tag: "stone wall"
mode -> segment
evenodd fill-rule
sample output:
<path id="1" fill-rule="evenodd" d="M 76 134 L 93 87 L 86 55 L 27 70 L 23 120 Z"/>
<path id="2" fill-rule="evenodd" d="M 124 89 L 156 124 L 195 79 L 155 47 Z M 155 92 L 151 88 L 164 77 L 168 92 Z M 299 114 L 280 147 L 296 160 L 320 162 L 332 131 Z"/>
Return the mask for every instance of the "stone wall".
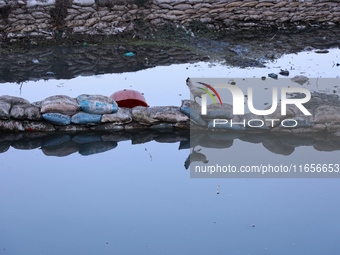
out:
<path id="1" fill-rule="evenodd" d="M 281 1 L 275 0 L 253 0 L 238 1 L 222 0 L 218 1 L 210 0 L 87 0 L 0 0 L 0 31 L 3 39 L 11 39 L 21 37 L 27 37 L 42 36 L 46 38 L 62 37 L 68 34 L 77 33 L 92 35 L 96 34 L 113 35 L 127 31 L 134 30 L 136 26 L 157 27 L 169 22 L 198 30 L 206 27 L 217 29 L 242 28 L 268 28 L 272 27 L 279 28 L 302 25 L 330 25 L 339 24 L 340 18 L 340 0 L 302 0 L 298 1 L 292 0 Z"/>

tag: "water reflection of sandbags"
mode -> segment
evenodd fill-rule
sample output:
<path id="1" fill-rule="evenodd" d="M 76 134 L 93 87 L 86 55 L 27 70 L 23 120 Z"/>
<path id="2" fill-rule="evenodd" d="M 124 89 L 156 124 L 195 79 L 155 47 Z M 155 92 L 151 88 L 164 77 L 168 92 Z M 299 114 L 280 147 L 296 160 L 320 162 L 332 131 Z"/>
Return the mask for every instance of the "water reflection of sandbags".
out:
<path id="1" fill-rule="evenodd" d="M 56 156 L 61 157 L 70 155 L 76 152 L 84 156 L 105 152 L 115 148 L 118 144 L 114 141 L 102 141 L 102 133 L 81 133 L 79 134 L 55 134 L 49 137 L 44 142 L 42 146 L 42 150 L 45 155 L 50 156 Z"/>
<path id="2" fill-rule="evenodd" d="M 102 140 L 102 133 L 83 133 L 75 135 L 74 135 L 71 140 L 79 144 L 82 144 L 96 142 L 101 142 Z"/>
<path id="3" fill-rule="evenodd" d="M 313 145 L 314 149 L 320 151 L 335 151 L 340 150 L 340 141 L 318 140 Z"/>
<path id="4" fill-rule="evenodd" d="M 62 157 L 70 155 L 76 152 L 78 152 L 79 148 L 78 144 L 72 141 L 65 141 L 64 143 L 48 146 L 42 146 L 41 148 L 43 153 L 47 156 L 53 156 Z"/>
<path id="5" fill-rule="evenodd" d="M 271 137 L 271 135 L 266 133 L 259 133 L 257 134 L 247 134 L 243 136 L 239 137 L 240 140 L 251 143 L 257 144 L 261 143 Z"/>
<path id="6" fill-rule="evenodd" d="M 302 137 L 288 136 L 284 136 L 281 140 L 282 144 L 293 147 L 308 146 L 313 146 L 313 144 L 315 141 L 309 137 Z"/>
<path id="7" fill-rule="evenodd" d="M 8 151 L 8 150 L 10 147 L 11 143 L 9 142 L 1 142 L 0 145 L 0 153 L 4 153 L 4 152 Z"/>
<path id="8" fill-rule="evenodd" d="M 241 135 L 237 133 L 217 132 L 212 132 L 200 131 L 198 132 L 194 132 L 194 133 L 190 135 L 190 145 L 191 147 L 200 146 L 207 148 L 228 148 L 232 146 L 233 144 L 233 140 L 239 137 Z"/>
<path id="9" fill-rule="evenodd" d="M 287 155 L 289 155 L 294 152 L 294 147 L 283 144 L 281 140 L 277 138 L 278 139 L 273 138 L 269 138 L 262 142 L 262 143 L 265 148 L 272 152 L 276 154 Z"/>
<path id="10" fill-rule="evenodd" d="M 33 139 L 31 140 L 21 140 L 12 142 L 11 145 L 14 148 L 20 150 L 30 150 L 35 149 L 41 147 L 42 141 L 41 139 Z"/>
<path id="11" fill-rule="evenodd" d="M 67 134 L 54 134 L 46 138 L 43 142 L 42 147 L 55 147 L 63 144 L 70 141 L 71 139 L 71 135 Z"/>
<path id="12" fill-rule="evenodd" d="M 140 130 L 136 131 L 115 132 L 101 131 L 64 133 L 48 132 L 30 132 L 0 133 L 0 154 L 8 151 L 10 147 L 22 150 L 28 150 L 40 148 L 45 155 L 63 157 L 78 152 L 82 155 L 90 155 L 114 149 L 120 141 L 131 141 L 132 144 L 141 144 L 153 141 L 160 143 L 172 143 L 179 142 L 179 150 L 194 148 L 198 146 L 206 148 L 229 148 L 233 145 L 233 141 L 238 139 L 244 142 L 260 144 L 270 151 L 276 154 L 289 155 L 293 153 L 296 147 L 303 146 L 313 146 L 314 149 L 320 151 L 335 151 L 340 150 L 340 137 L 328 134 L 298 135 L 287 134 L 283 135 L 264 133 L 248 134 L 237 132 L 225 132 L 199 131 L 191 132 L 187 130 L 164 132 Z"/>
<path id="13" fill-rule="evenodd" d="M 160 135 L 159 135 L 153 139 L 157 142 L 162 143 L 173 143 L 185 141 L 189 141 L 188 133 L 164 133 Z"/>
<path id="14" fill-rule="evenodd" d="M 327 135 L 323 134 L 303 135 L 299 136 L 295 135 L 282 135 L 266 133 L 253 133 L 227 132 L 195 131 L 190 134 L 190 146 L 187 141 L 180 144 L 180 149 L 186 149 L 198 146 L 209 148 L 230 148 L 233 144 L 233 140 L 238 139 L 245 142 L 260 144 L 260 143 L 268 150 L 273 153 L 287 156 L 293 153 L 296 147 L 303 146 L 313 146 L 316 150 L 323 151 L 333 151 L 340 150 L 340 138 L 330 134 Z"/>
<path id="15" fill-rule="evenodd" d="M 131 140 L 132 136 L 132 134 L 125 132 L 120 132 L 118 133 L 111 133 L 103 134 L 102 136 L 102 140 L 105 141 L 114 141 L 118 142 L 127 141 Z"/>
<path id="16" fill-rule="evenodd" d="M 86 156 L 94 154 L 96 154 L 108 151 L 113 149 L 117 147 L 118 143 L 117 142 L 113 142 L 107 141 L 108 142 L 100 141 L 102 142 L 97 141 L 99 142 L 91 142 L 79 145 L 79 154 Z"/>

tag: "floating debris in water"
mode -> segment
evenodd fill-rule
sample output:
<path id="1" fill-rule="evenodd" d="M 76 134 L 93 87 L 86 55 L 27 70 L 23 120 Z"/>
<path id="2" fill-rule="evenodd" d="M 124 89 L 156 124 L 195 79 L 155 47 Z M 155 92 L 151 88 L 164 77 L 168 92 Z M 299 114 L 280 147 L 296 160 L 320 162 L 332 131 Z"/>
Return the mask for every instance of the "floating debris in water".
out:
<path id="1" fill-rule="evenodd" d="M 50 75 L 51 76 L 55 75 L 55 73 L 51 71 L 46 72 L 46 75 Z"/>
<path id="2" fill-rule="evenodd" d="M 220 193 L 220 185 L 219 184 L 217 185 L 216 194 L 218 194 Z"/>
<path id="3" fill-rule="evenodd" d="M 127 52 L 123 55 L 127 57 L 132 57 L 136 55 L 132 52 Z"/>
<path id="4" fill-rule="evenodd" d="M 39 64 L 40 63 L 38 59 L 32 59 L 32 62 L 35 64 Z"/>
<path id="5" fill-rule="evenodd" d="M 145 151 L 148 152 L 150 159 L 151 162 L 152 160 L 152 156 L 145 147 Z"/>
<path id="6" fill-rule="evenodd" d="M 281 75 L 285 76 L 289 76 L 289 71 L 288 70 L 284 70 L 280 69 L 282 70 L 278 73 Z"/>
<path id="7" fill-rule="evenodd" d="M 263 76 L 262 75 L 261 80 L 265 81 L 263 80 L 266 80 L 266 78 L 267 77 Z"/>
<path id="8" fill-rule="evenodd" d="M 290 79 L 292 80 L 292 81 L 297 83 L 301 85 L 302 85 L 309 81 L 309 78 L 305 76 L 301 75 L 298 75 Z"/>
<path id="9" fill-rule="evenodd" d="M 274 73 L 270 73 L 269 75 L 268 73 L 268 77 L 275 79 L 278 79 L 278 75 Z"/>
<path id="10" fill-rule="evenodd" d="M 315 53 L 322 54 L 330 53 L 329 52 L 329 51 L 324 49 L 322 50 L 316 50 Z"/>

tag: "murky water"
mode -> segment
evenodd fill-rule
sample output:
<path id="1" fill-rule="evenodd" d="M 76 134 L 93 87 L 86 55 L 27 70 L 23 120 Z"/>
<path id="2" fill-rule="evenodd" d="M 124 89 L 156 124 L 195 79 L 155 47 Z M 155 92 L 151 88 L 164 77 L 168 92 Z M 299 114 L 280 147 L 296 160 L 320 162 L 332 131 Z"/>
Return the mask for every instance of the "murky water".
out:
<path id="1" fill-rule="evenodd" d="M 110 149 L 100 149 L 105 143 L 96 144 L 99 153 L 78 144 L 74 151 L 62 157 L 58 154 L 71 147 L 46 138 L 8 137 L 0 158 L 0 254 L 205 254 L 338 254 L 340 250 L 338 239 L 340 232 L 340 203 L 338 198 L 340 194 L 340 179 L 247 179 L 193 179 L 184 166 L 190 152 L 186 144 L 187 136 L 172 137 L 146 134 L 134 137 L 125 134 L 122 139 L 110 140 Z M 149 105 L 180 105 L 181 100 L 190 98 L 184 81 L 188 77 L 260 77 L 284 69 L 290 70 L 290 77 L 302 74 L 312 78 L 323 77 L 338 78 L 340 67 L 335 64 L 340 62 L 338 49 L 333 49 L 327 54 L 318 54 L 313 51 L 287 55 L 273 63 L 267 63 L 267 68 L 232 68 L 221 63 L 211 63 L 201 62 L 157 67 L 132 73 L 107 74 L 76 78 L 69 80 L 28 81 L 21 84 L 9 83 L 0 84 L 0 93 L 23 97 L 33 102 L 55 94 L 74 96 L 85 93 L 108 95 L 120 89 L 131 88 L 144 92 Z M 226 162 L 265 158 L 277 163 L 297 160 L 338 162 L 339 147 L 336 141 L 313 138 L 299 139 L 263 138 L 256 136 L 230 139 L 225 147 Z M 275 147 L 265 146 L 269 139 L 273 139 Z M 314 88 L 331 92 L 338 88 Z"/>

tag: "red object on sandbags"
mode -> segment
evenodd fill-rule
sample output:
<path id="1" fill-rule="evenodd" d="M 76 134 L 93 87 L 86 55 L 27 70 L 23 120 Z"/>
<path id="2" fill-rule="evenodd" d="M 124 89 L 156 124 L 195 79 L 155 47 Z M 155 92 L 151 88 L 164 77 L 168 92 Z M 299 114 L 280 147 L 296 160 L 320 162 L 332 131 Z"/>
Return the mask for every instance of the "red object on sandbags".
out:
<path id="1" fill-rule="evenodd" d="M 109 97 L 115 100 L 119 107 L 133 108 L 134 107 L 139 106 L 143 106 L 148 107 L 148 105 L 142 93 L 139 92 L 134 90 L 130 90 L 124 89 L 125 90 L 118 91 L 114 93 Z"/>

